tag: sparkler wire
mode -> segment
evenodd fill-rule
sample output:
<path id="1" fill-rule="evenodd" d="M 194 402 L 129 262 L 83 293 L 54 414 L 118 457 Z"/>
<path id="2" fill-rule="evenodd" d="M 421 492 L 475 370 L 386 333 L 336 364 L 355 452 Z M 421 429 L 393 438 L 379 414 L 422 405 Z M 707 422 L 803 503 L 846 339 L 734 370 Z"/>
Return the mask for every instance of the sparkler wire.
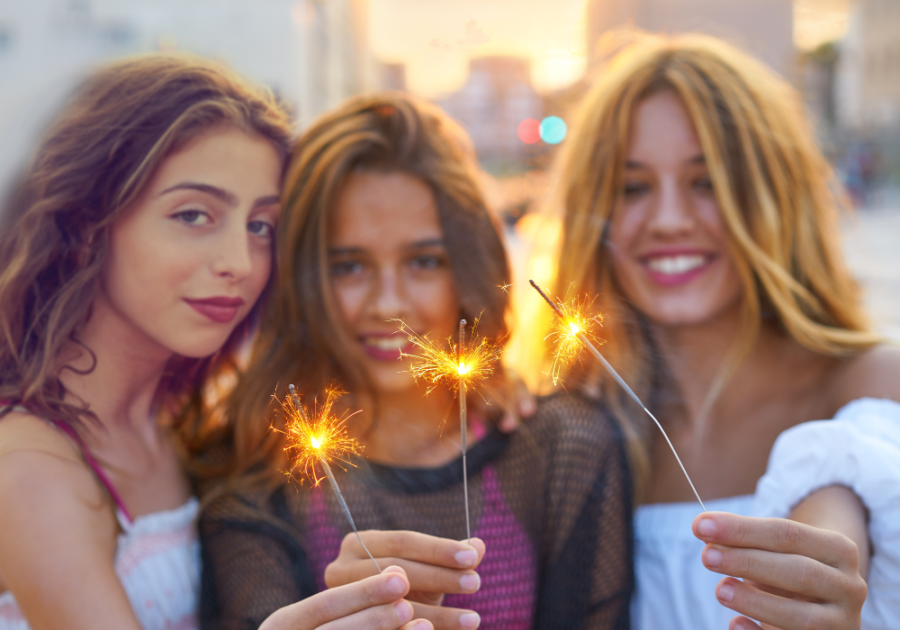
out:
<path id="1" fill-rule="evenodd" d="M 461 440 L 463 471 L 463 480 L 467 538 L 467 544 L 471 537 L 468 493 L 467 474 L 467 415 L 466 392 L 465 371 L 466 367 L 463 362 L 465 356 L 466 320 L 462 319 L 459 325 L 459 339 L 457 351 L 457 355 L 459 367 L 459 396 L 460 418 Z"/>
<path id="2" fill-rule="evenodd" d="M 624 390 L 643 410 L 654 422 L 661 432 L 678 463 L 703 511 L 707 511 L 700 496 L 667 434 L 661 424 L 643 403 L 630 387 L 599 351 L 583 332 L 579 331 L 577 335 L 586 348 L 604 367 L 614 379 Z M 544 299 L 564 322 L 565 316 L 557 304 L 553 302 L 550 297 L 531 279 L 530 284 Z"/>
<path id="3" fill-rule="evenodd" d="M 331 468 L 323 454 L 319 453 L 319 460 L 323 467 L 336 497 L 342 510 L 359 542 L 370 558 L 375 565 L 379 574 L 383 573 L 380 566 L 365 544 L 362 540 L 340 488 Z M 289 390 L 294 406 L 305 420 L 307 419 L 297 393 L 294 384 L 289 384 Z"/>

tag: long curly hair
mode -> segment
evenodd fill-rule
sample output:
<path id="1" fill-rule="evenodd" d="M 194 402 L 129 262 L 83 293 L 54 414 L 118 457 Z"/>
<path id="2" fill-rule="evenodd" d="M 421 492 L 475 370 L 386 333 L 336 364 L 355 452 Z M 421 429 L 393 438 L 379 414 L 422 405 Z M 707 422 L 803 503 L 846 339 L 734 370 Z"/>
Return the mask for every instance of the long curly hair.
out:
<path id="1" fill-rule="evenodd" d="M 216 125 L 232 125 L 269 140 L 285 159 L 290 147 L 291 122 L 286 112 L 267 91 L 256 88 L 222 66 L 193 57 L 156 54 L 119 61 L 96 72 L 77 91 L 45 135 L 3 215 L 4 226 L 0 232 L 0 400 L 17 402 L 39 417 L 77 427 L 94 417 L 86 405 L 65 400 L 67 393 L 59 377 L 61 349 L 74 343 L 90 354 L 77 335 L 89 317 L 108 251 L 110 226 L 138 199 L 162 161 L 192 138 Z M 237 345 L 249 330 L 252 316 L 236 329 L 219 353 L 205 359 L 172 358 L 158 392 L 157 407 L 182 414 L 190 407 L 201 407 L 201 385 L 214 371 L 228 364 Z"/>

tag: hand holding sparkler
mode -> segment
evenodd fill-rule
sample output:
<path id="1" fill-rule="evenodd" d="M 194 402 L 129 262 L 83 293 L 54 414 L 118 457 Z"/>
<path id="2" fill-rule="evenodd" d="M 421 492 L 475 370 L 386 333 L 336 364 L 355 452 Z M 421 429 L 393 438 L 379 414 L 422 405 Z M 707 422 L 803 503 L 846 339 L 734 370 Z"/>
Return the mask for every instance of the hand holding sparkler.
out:
<path id="1" fill-rule="evenodd" d="M 675 457 L 704 512 L 706 509 L 693 483 L 668 436 L 660 423 L 600 352 L 592 341 L 592 323 L 599 323 L 598 316 L 592 318 L 585 316 L 584 309 L 575 304 L 569 305 L 556 303 L 531 279 L 531 286 L 539 293 L 555 312 L 559 319 L 559 326 L 552 335 L 558 338 L 557 350 L 552 370 L 553 382 L 557 383 L 561 365 L 571 362 L 577 354 L 576 350 L 579 343 L 593 355 L 624 390 L 631 399 L 635 401 L 654 422 L 661 432 Z"/>
<path id="2" fill-rule="evenodd" d="M 292 468 L 309 478 L 317 485 L 320 479 L 316 474 L 315 466 L 317 462 L 321 464 L 344 514 L 360 543 L 366 551 L 380 574 L 382 569 L 363 543 L 330 465 L 328 459 L 351 463 L 348 458 L 358 453 L 362 449 L 357 441 L 346 436 L 345 418 L 336 416 L 332 411 L 334 402 L 344 393 L 334 388 L 327 390 L 325 402 L 319 412 L 310 415 L 299 399 L 293 383 L 289 387 L 290 396 L 281 403 L 287 421 L 285 431 L 287 437 L 286 452 L 295 454 Z"/>

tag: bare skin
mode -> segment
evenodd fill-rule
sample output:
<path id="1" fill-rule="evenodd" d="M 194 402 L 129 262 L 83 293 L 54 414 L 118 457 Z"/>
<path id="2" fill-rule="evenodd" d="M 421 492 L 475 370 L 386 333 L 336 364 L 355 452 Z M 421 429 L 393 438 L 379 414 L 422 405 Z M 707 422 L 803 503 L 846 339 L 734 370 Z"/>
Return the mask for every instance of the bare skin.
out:
<path id="1" fill-rule="evenodd" d="M 617 279 L 630 300 L 648 317 L 680 403 L 660 408 L 670 437 L 703 499 L 751 494 L 764 471 L 774 442 L 781 432 L 804 421 L 833 417 L 838 408 L 859 397 L 872 396 L 900 400 L 900 385 L 893 376 L 900 367 L 900 350 L 880 346 L 851 359 L 837 359 L 813 353 L 766 322 L 750 352 L 729 378 L 710 409 L 704 406 L 739 332 L 739 280 L 726 245 L 725 230 L 696 133 L 678 97 L 668 91 L 645 98 L 636 108 L 626 166 L 624 201 L 614 216 L 610 238 Z M 856 496 L 846 488 L 826 488 L 809 496 L 795 508 L 790 521 L 708 513 L 694 521 L 694 533 L 708 544 L 702 558 L 708 569 L 749 581 L 723 580 L 716 591 L 721 603 L 746 616 L 733 618 L 730 629 L 759 627 L 746 617 L 763 620 L 768 628 L 806 628 L 806 620 L 815 620 L 815 628 L 857 628 L 864 599 L 869 550 L 865 511 Z M 655 436 L 652 449 L 653 466 L 646 501 L 652 503 L 694 501 L 693 494 L 662 437 Z M 693 276 L 678 278 L 687 267 Z"/>

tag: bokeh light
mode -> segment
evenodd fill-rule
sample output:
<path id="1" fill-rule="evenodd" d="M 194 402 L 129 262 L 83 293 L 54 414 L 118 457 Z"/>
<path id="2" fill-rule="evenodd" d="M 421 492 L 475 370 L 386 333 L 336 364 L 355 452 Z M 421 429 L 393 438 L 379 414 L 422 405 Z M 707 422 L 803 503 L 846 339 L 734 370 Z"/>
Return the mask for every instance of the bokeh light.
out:
<path id="1" fill-rule="evenodd" d="M 540 125 L 542 124 L 536 119 L 529 118 L 524 120 L 518 125 L 517 134 L 520 141 L 526 144 L 536 144 L 541 138 Z"/>
<path id="2" fill-rule="evenodd" d="M 540 122 L 539 129 L 539 134 L 541 139 L 548 144 L 557 144 L 561 142 L 565 139 L 567 132 L 567 127 L 564 121 L 559 116 L 550 116 L 545 118 Z"/>

